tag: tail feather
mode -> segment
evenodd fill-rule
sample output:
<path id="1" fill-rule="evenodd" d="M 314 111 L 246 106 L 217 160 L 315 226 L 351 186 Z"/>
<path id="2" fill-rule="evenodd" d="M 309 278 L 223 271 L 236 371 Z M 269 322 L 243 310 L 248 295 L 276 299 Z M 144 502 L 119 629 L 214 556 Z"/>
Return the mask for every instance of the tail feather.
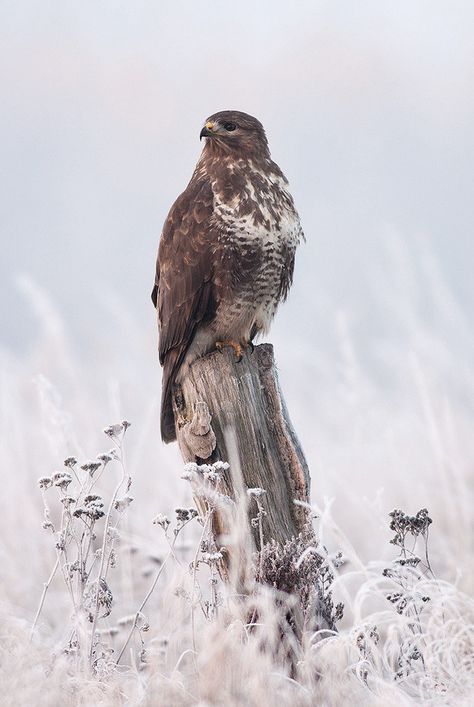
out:
<path id="1" fill-rule="evenodd" d="M 167 353 L 163 366 L 162 390 L 160 422 L 162 440 L 167 444 L 176 440 L 175 418 L 174 418 L 172 397 L 173 391 L 173 387 L 179 365 L 179 352 L 176 350 L 172 350 Z"/>

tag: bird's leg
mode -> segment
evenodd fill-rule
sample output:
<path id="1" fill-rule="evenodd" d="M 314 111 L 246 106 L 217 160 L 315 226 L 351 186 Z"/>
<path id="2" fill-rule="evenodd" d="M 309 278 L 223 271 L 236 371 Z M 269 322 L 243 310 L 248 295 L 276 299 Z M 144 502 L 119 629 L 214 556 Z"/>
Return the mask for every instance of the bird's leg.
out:
<path id="1" fill-rule="evenodd" d="M 229 347 L 233 348 L 236 357 L 236 361 L 239 362 L 242 360 L 242 351 L 243 347 L 241 343 L 231 340 L 225 340 L 221 341 L 216 341 L 215 345 L 217 350 L 222 351 L 225 347 Z"/>

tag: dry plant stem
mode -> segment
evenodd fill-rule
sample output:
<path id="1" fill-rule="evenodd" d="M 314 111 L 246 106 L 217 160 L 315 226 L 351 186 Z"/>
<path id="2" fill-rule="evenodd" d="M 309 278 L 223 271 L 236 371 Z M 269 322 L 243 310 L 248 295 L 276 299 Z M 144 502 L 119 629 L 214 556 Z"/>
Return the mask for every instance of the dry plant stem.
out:
<path id="1" fill-rule="evenodd" d="M 162 573 L 172 554 L 171 549 L 167 555 L 157 573 L 149 589 L 135 615 L 133 623 L 125 642 L 118 656 L 116 663 L 118 665 L 128 645 L 137 626 L 137 622 L 140 614 L 143 610 L 153 592 Z"/>
<path id="2" fill-rule="evenodd" d="M 91 493 L 94 488 L 98 483 L 102 477 L 105 469 L 107 465 L 106 463 L 103 463 L 102 469 L 100 470 L 99 474 L 96 475 L 91 484 L 88 492 Z"/>
<path id="3" fill-rule="evenodd" d="M 185 521 L 175 534 L 174 540 L 170 543 L 166 530 L 164 533 L 170 549 L 166 557 L 158 571 L 147 593 L 140 606 L 135 614 L 134 621 L 123 647 L 122 648 L 116 662 L 117 666 L 118 665 L 132 637 L 133 633 L 137 626 L 137 622 L 140 614 L 143 610 L 153 592 L 162 573 L 168 561 L 172 556 L 179 565 L 181 564 L 175 554 L 174 547 L 180 532 L 191 520 Z"/>
<path id="4" fill-rule="evenodd" d="M 181 561 L 176 554 L 174 547 L 176 541 L 177 535 L 175 535 L 175 538 L 171 541 L 167 532 L 165 530 L 164 534 L 171 554 L 174 560 L 179 567 L 183 566 Z M 186 523 L 181 527 L 183 527 L 188 523 Z"/>
<path id="5" fill-rule="evenodd" d="M 209 522 L 212 516 L 213 509 L 209 506 L 204 521 L 203 528 L 196 551 L 193 562 L 193 586 L 191 598 L 191 615 L 192 637 L 194 656 L 196 655 L 195 624 L 194 602 L 196 583 L 197 560 L 206 533 L 208 532 Z M 196 671 L 197 667 L 195 662 Z"/>
<path id="6" fill-rule="evenodd" d="M 218 593 L 216 587 L 217 578 L 218 574 L 216 569 L 214 565 L 212 564 L 210 569 L 211 573 L 211 593 L 213 606 L 214 608 L 212 616 L 214 618 L 218 618 Z"/>
<path id="7" fill-rule="evenodd" d="M 97 582 L 97 589 L 95 603 L 95 608 L 91 632 L 91 636 L 89 656 L 91 661 L 93 655 L 95 631 L 99 612 L 100 590 L 100 581 L 102 577 L 105 561 L 105 552 L 107 541 L 108 531 L 112 512 L 118 493 L 126 478 L 126 472 L 124 459 L 123 446 L 121 440 L 117 445 L 120 452 L 119 460 L 121 465 L 122 471 L 121 478 L 114 491 L 109 505 L 105 520 L 103 535 L 103 540 L 101 550 L 101 559 Z"/>
<path id="8" fill-rule="evenodd" d="M 59 556 L 58 556 L 55 563 L 50 575 L 48 579 L 44 584 L 43 590 L 40 601 L 33 623 L 30 633 L 30 641 L 32 640 L 36 626 L 43 608 L 47 592 L 52 581 L 58 569 L 59 565 Z"/>
<path id="9" fill-rule="evenodd" d="M 57 556 L 63 578 L 64 581 L 70 595 L 73 606 L 74 612 L 75 614 L 77 611 L 77 607 L 76 598 L 70 581 L 66 573 L 65 568 L 65 564 L 61 563 L 60 560 L 61 553 L 65 554 L 63 550 L 57 550 Z"/>

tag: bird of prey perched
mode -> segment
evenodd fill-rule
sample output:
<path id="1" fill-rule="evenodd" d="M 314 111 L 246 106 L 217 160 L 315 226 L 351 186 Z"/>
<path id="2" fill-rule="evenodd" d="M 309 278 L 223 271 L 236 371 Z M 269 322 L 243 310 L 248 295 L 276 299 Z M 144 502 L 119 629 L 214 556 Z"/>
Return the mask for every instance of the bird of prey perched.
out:
<path id="1" fill-rule="evenodd" d="M 173 385 L 180 382 L 193 361 L 214 349 L 232 346 L 238 358 L 257 334 L 267 331 L 279 303 L 285 300 L 293 277 L 295 249 L 304 236 L 286 178 L 271 158 L 263 126 L 257 119 L 243 112 L 228 110 L 209 116 L 199 138 L 205 138 L 205 144 L 189 184 L 173 205 L 164 224 L 159 246 L 152 300 L 157 310 L 159 334 L 159 356 L 163 371 L 161 411 L 161 436 L 166 443 L 176 439 L 172 400 Z"/>

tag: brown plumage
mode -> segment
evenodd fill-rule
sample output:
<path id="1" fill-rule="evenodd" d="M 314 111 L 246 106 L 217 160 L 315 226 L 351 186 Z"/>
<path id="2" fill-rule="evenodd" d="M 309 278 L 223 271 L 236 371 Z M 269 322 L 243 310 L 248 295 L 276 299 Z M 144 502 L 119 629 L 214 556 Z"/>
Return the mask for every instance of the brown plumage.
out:
<path id="1" fill-rule="evenodd" d="M 265 134 L 261 123 L 250 115 L 236 111 L 223 111 L 208 118 L 200 136 L 206 138 L 205 145 L 190 182 L 171 208 L 163 228 L 159 247 L 152 299 L 157 309 L 159 333 L 159 355 L 163 370 L 161 414 L 161 436 L 166 443 L 176 439 L 172 402 L 173 385 L 179 381 L 193 360 L 215 348 L 217 342 L 232 341 L 245 347 L 259 333 L 267 330 L 279 302 L 285 299 L 292 281 L 295 249 L 303 235 L 285 177 L 277 165 L 271 159 Z"/>

